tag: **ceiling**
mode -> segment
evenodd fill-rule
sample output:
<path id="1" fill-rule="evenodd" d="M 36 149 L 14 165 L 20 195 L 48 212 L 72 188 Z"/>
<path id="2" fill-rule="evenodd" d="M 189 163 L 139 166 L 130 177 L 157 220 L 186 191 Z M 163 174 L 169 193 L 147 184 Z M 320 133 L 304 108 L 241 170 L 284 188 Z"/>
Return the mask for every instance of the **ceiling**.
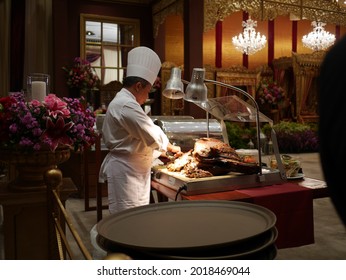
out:
<path id="1" fill-rule="evenodd" d="M 109 2 L 118 3 L 133 4 L 148 5 L 154 2 L 156 0 L 93 0 L 96 1 Z"/>
<path id="2" fill-rule="evenodd" d="M 92 41 L 96 42 L 100 41 L 101 37 L 101 26 L 99 22 L 90 21 L 86 21 L 86 33 L 87 31 L 86 37 L 89 42 Z M 116 43 L 117 39 L 118 26 L 115 24 L 108 23 L 104 23 L 102 27 L 103 29 L 103 41 L 111 42 Z M 94 1 L 103 2 L 107 2 L 121 4 L 133 4 L 146 6 L 156 1 L 157 0 L 92 0 Z"/>

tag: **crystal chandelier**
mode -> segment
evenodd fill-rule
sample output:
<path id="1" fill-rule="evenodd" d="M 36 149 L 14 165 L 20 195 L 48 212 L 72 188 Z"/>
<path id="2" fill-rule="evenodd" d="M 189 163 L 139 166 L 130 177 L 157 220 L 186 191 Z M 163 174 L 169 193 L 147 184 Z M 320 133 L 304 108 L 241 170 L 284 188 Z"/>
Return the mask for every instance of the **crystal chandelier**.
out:
<path id="1" fill-rule="evenodd" d="M 243 33 L 239 34 L 238 36 L 234 36 L 232 39 L 233 44 L 237 50 L 247 55 L 250 55 L 255 53 L 265 47 L 266 41 L 266 37 L 258 32 L 257 35 L 254 27 L 257 27 L 257 21 L 255 21 L 250 18 L 245 22 L 244 20 L 242 23 L 243 29 L 244 27 Z"/>
<path id="2" fill-rule="evenodd" d="M 324 50 L 334 44 L 335 40 L 335 35 L 328 32 L 324 30 L 325 23 L 313 21 L 311 24 L 313 27 L 313 31 L 308 34 L 303 36 L 302 41 L 304 46 L 313 50 L 316 51 Z"/>
<path id="3" fill-rule="evenodd" d="M 346 5 L 346 1 L 338 0 L 334 0 L 332 1 L 336 3 L 341 7 L 345 7 Z"/>

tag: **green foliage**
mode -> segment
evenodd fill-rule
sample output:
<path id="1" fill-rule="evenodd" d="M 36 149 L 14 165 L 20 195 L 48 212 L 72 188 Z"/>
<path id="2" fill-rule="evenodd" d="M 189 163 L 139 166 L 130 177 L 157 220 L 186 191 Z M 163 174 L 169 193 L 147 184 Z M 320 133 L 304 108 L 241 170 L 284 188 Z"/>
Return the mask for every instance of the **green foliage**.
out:
<path id="1" fill-rule="evenodd" d="M 295 122 L 292 122 L 282 121 L 277 124 L 274 125 L 274 128 L 276 132 L 284 132 L 288 134 L 298 133 L 303 131 L 310 130 L 310 126 L 309 125 Z"/>
<path id="2" fill-rule="evenodd" d="M 276 133 L 279 148 L 280 152 L 289 153 L 312 152 L 318 152 L 318 137 L 317 130 L 318 128 L 317 124 L 305 124 L 294 122 L 288 122 L 282 121 L 272 127 Z M 270 124 L 263 125 L 262 131 L 269 139 L 271 130 Z"/>
<path id="3" fill-rule="evenodd" d="M 230 122 L 225 122 L 229 141 L 229 145 L 235 149 L 243 149 L 248 148 L 248 144 L 250 140 L 250 138 L 253 142 L 256 136 L 256 128 L 252 127 L 249 127 L 247 124 Z"/>
<path id="4" fill-rule="evenodd" d="M 291 153 L 314 152 L 318 152 L 318 136 L 317 132 L 318 126 L 316 123 L 309 123 L 305 124 L 294 122 L 282 121 L 272 127 L 276 133 L 279 149 L 281 153 Z M 225 122 L 227 130 L 230 146 L 236 149 L 243 149 L 248 148 L 248 144 L 250 139 L 256 144 L 256 128 L 247 123 Z M 262 131 L 269 140 L 271 136 L 271 126 L 265 123 L 262 127 Z"/>

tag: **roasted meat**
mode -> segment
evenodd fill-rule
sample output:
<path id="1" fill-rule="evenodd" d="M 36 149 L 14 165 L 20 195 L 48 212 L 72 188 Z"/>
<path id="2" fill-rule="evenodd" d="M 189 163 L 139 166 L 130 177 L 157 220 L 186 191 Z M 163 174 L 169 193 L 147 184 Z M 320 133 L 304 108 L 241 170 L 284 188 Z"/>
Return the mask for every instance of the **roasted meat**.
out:
<path id="1" fill-rule="evenodd" d="M 229 145 L 225 143 L 220 140 L 212 138 L 199 138 L 195 143 L 193 151 L 193 156 L 194 156 L 201 159 L 218 157 L 218 158 L 222 157 L 232 159 L 239 161 L 241 160 L 241 159 L 234 149 Z"/>
<path id="2" fill-rule="evenodd" d="M 195 142 L 194 149 L 187 152 L 167 165 L 168 171 L 181 172 L 187 177 L 192 178 L 197 178 L 208 177 L 216 175 L 223 175 L 231 172 L 235 172 L 247 174 L 253 174 L 259 172 L 259 166 L 255 163 L 245 163 L 232 147 L 218 139 L 208 138 L 201 138 Z"/>
<path id="3" fill-rule="evenodd" d="M 192 150 L 191 150 L 187 152 L 182 154 L 182 155 L 174 160 L 174 161 L 167 164 L 167 170 L 174 172 L 178 172 L 183 170 L 185 165 L 189 164 L 192 159 Z"/>

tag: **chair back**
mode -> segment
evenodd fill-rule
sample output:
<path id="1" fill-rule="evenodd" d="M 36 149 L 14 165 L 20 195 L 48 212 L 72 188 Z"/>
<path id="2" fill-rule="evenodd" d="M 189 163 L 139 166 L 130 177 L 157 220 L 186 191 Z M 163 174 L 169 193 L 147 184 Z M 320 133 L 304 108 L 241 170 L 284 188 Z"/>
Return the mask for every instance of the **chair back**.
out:
<path id="1" fill-rule="evenodd" d="M 101 106 L 105 104 L 107 108 L 109 104 L 115 96 L 121 89 L 123 86 L 123 85 L 120 81 L 114 80 L 107 84 L 101 86 L 100 89 L 100 102 Z"/>

